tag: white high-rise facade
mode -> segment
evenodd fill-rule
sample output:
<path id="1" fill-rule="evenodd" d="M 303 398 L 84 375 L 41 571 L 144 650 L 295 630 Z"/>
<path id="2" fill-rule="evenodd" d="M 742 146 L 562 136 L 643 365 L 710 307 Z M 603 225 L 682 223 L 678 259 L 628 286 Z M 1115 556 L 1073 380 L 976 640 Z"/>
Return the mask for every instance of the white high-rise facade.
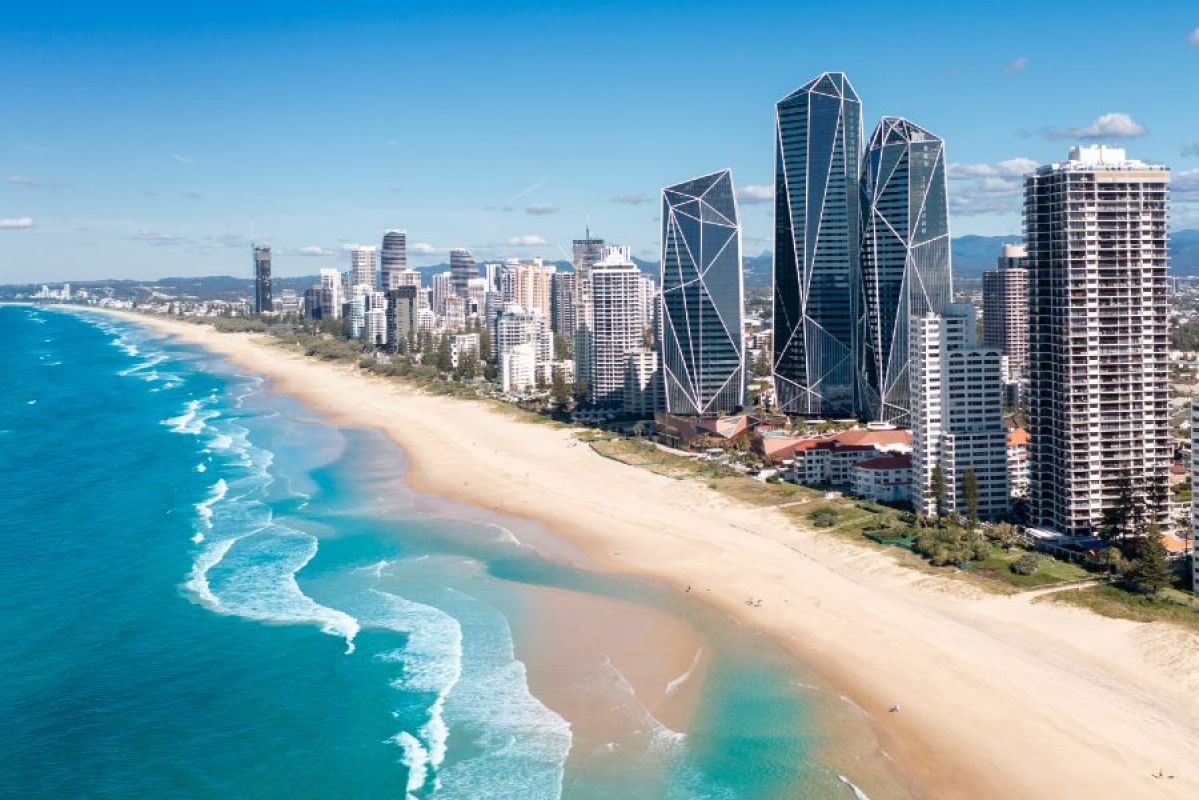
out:
<path id="1" fill-rule="evenodd" d="M 977 486 L 977 515 L 984 520 L 1005 517 L 1010 503 L 1007 463 L 1007 432 L 1003 425 L 1002 351 L 998 348 L 976 347 L 974 310 L 970 305 L 948 305 L 943 315 L 928 313 L 911 321 L 909 362 L 911 389 L 913 507 L 921 513 L 968 513 L 965 485 L 972 472 Z M 940 469 L 941 493 L 937 494 L 934 475 Z"/>
<path id="2" fill-rule="evenodd" d="M 321 268 L 320 273 L 319 307 L 321 319 L 340 319 L 342 315 L 343 296 L 341 274 L 334 268 Z"/>
<path id="3" fill-rule="evenodd" d="M 370 291 L 365 294 L 365 305 L 363 331 L 362 339 L 373 346 L 384 346 L 388 344 L 387 318 L 387 298 L 385 293 L 381 291 Z"/>
<path id="4" fill-rule="evenodd" d="M 632 261 L 627 247 L 606 247 L 603 257 L 590 269 L 592 318 L 589 353 L 589 396 L 595 405 L 607 408 L 623 408 L 626 354 L 643 345 L 644 329 L 642 324 L 643 310 L 640 304 L 642 289 L 641 273 Z"/>
<path id="5" fill-rule="evenodd" d="M 432 279 L 431 290 L 431 308 L 435 315 L 440 317 L 445 315 L 446 299 L 453 294 L 452 273 L 448 272 L 434 274 Z"/>
<path id="6" fill-rule="evenodd" d="M 350 286 L 366 286 L 372 289 L 376 288 L 376 247 L 358 246 L 350 250 L 351 259 Z"/>
<path id="7" fill-rule="evenodd" d="M 1028 252 L 1030 311 L 1029 369 L 1030 441 L 1030 513 L 1032 525 L 1070 535 L 1092 535 L 1100 528 L 1105 513 L 1131 491 L 1135 505 L 1164 530 L 1168 524 L 1168 471 L 1172 456 L 1169 416 L 1168 335 L 1168 168 L 1128 159 L 1122 148 L 1076 146 L 1065 161 L 1042 166 L 1025 178 L 1024 226 Z"/>

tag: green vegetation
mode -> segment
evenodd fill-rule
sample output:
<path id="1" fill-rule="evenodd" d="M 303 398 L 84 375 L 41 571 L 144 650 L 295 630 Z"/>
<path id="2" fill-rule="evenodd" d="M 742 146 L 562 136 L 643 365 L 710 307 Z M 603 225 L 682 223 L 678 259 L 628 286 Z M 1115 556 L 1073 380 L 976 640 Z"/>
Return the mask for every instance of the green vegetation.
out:
<path id="1" fill-rule="evenodd" d="M 1026 553 L 1010 563 L 1009 566 L 1011 572 L 1017 575 L 1024 576 L 1031 576 L 1036 573 L 1040 565 L 1040 559 L 1035 553 Z"/>
<path id="2" fill-rule="evenodd" d="M 1199 350 L 1199 319 L 1193 319 L 1175 327 L 1171 332 L 1171 349 L 1191 352 Z"/>
<path id="3" fill-rule="evenodd" d="M 1037 600 L 1063 603 L 1088 609 L 1104 616 L 1141 622 L 1168 622 L 1182 625 L 1199 630 L 1199 602 L 1178 590 L 1168 590 L 1155 597 L 1126 591 L 1116 586 L 1103 585 L 1077 590 L 1067 590 L 1050 594 Z"/>
<path id="4" fill-rule="evenodd" d="M 835 509 L 826 507 L 817 509 L 808 513 L 807 517 L 813 526 L 821 529 L 834 527 L 839 521 L 840 515 Z"/>

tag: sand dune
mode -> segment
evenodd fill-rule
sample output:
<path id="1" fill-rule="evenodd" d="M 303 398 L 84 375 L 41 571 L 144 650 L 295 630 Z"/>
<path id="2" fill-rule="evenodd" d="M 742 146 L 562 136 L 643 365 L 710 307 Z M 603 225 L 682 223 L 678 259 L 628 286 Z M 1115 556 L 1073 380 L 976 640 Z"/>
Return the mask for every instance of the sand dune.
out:
<path id="1" fill-rule="evenodd" d="M 571 431 L 521 423 L 480 403 L 429 396 L 346 367 L 292 355 L 254 336 L 216 333 L 206 327 L 138 316 L 136 320 L 223 354 L 238 364 L 273 379 L 276 387 L 342 423 L 381 428 L 411 454 L 416 488 L 539 521 L 575 542 L 605 568 L 649 575 L 691 592 L 780 641 L 873 718 L 881 746 L 899 767 L 914 796 L 954 798 L 1064 798 L 1199 797 L 1199 636 L 1167 626 L 1114 620 L 1023 596 L 993 596 L 952 581 L 905 569 L 876 552 L 799 529 L 776 512 L 745 507 L 693 482 L 679 482 L 603 458 L 576 442 Z M 746 607 L 749 596 L 764 598 L 761 607 Z M 893 702 L 902 705 L 899 714 L 886 713 Z M 1154 779 L 1159 768 L 1176 777 Z"/>

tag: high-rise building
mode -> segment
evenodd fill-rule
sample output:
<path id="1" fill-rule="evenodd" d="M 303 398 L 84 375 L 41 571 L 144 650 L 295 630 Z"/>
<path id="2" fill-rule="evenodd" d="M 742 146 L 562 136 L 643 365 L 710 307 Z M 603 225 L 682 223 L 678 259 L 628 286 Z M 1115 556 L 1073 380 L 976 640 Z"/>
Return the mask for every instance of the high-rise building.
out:
<path id="1" fill-rule="evenodd" d="M 364 315 L 363 340 L 372 345 L 380 347 L 387 345 L 387 301 L 386 294 L 381 291 L 373 290 L 365 293 L 365 311 Z"/>
<path id="2" fill-rule="evenodd" d="M 551 296 L 551 323 L 553 332 L 558 335 L 573 337 L 576 326 L 576 275 L 572 272 L 555 272 L 552 277 Z"/>
<path id="3" fill-rule="evenodd" d="M 446 298 L 444 303 L 443 326 L 447 331 L 455 331 L 464 327 L 466 323 L 467 309 L 467 298 L 453 294 Z"/>
<path id="4" fill-rule="evenodd" d="M 859 414 L 870 419 L 902 425 L 910 424 L 909 334 L 912 321 L 930 312 L 940 314 L 953 299 L 944 146 L 943 140 L 902 117 L 884 117 L 874 132 L 866 149 L 862 190 L 863 232 L 858 310 Z"/>
<path id="5" fill-rule="evenodd" d="M 344 299 L 341 276 L 337 269 L 323 268 L 320 271 L 320 318 L 324 320 L 341 318 Z"/>
<path id="6" fill-rule="evenodd" d="M 255 283 L 254 304 L 254 313 L 261 314 L 272 311 L 273 307 L 272 301 L 271 250 L 269 246 L 253 246 L 253 253 Z"/>
<path id="7" fill-rule="evenodd" d="M 1192 593 L 1199 592 L 1199 492 L 1192 491 L 1192 530 L 1191 535 L 1193 547 L 1192 560 L 1192 581 L 1191 585 Z M 1194 456 L 1199 453 L 1199 400 L 1192 405 L 1191 426 L 1191 487 L 1199 487 L 1199 482 L 1195 479 L 1199 472 L 1199 459 Z"/>
<path id="8" fill-rule="evenodd" d="M 450 254 L 450 270 L 453 294 L 465 298 L 468 293 L 469 280 L 479 275 L 474 259 L 468 249 L 454 248 Z"/>
<path id="9" fill-rule="evenodd" d="M 588 227 L 584 239 L 574 240 L 572 246 L 572 261 L 575 277 L 576 298 L 575 303 L 575 339 L 573 347 L 576 365 L 576 383 L 579 387 L 590 386 L 592 382 L 592 344 L 593 314 L 591 272 L 593 267 L 603 256 L 605 244 L 603 239 L 592 238 Z"/>
<path id="10" fill-rule="evenodd" d="M 641 289 L 640 272 L 631 260 L 628 247 L 605 248 L 605 256 L 592 266 L 590 273 L 592 313 L 592 326 L 590 339 L 589 394 L 592 404 L 604 408 L 623 409 L 626 353 L 643 345 L 643 332 L 638 301 Z"/>
<path id="11" fill-rule="evenodd" d="M 445 306 L 447 298 L 453 294 L 452 272 L 442 272 L 434 275 L 432 279 L 431 292 L 431 308 L 435 315 L 440 317 L 445 315 Z"/>
<path id="12" fill-rule="evenodd" d="M 516 262 L 508 266 L 514 277 L 513 294 L 512 302 L 526 309 L 536 310 L 549 320 L 551 312 L 551 286 L 556 267 L 544 264 L 539 257 L 530 261 Z"/>
<path id="13" fill-rule="evenodd" d="M 420 308 L 417 286 L 402 285 L 387 291 L 387 341 L 393 349 L 405 347 L 414 339 L 417 329 L 417 314 Z"/>
<path id="14" fill-rule="evenodd" d="M 468 317 L 474 315 L 482 316 L 485 312 L 487 288 L 486 278 L 480 277 L 471 278 L 468 284 L 468 304 L 467 313 Z"/>
<path id="15" fill-rule="evenodd" d="M 483 266 L 483 273 L 488 285 L 488 291 L 499 291 L 499 279 L 500 273 L 504 265 L 497 262 L 486 262 Z"/>
<path id="16" fill-rule="evenodd" d="M 349 283 L 350 287 L 357 286 L 365 286 L 372 289 L 376 287 L 376 248 L 365 246 L 355 246 L 350 250 L 351 260 L 350 279 Z"/>
<path id="17" fill-rule="evenodd" d="M 730 170 L 724 170 L 662 189 L 662 357 L 666 410 L 673 414 L 702 415 L 739 410 L 745 403 L 745 367 L 742 329 L 743 289 L 740 228 Z M 644 305 L 642 301 L 639 323 L 644 330 Z M 639 282 L 639 295 L 644 295 L 644 282 Z"/>
<path id="18" fill-rule="evenodd" d="M 921 513 L 965 514 L 970 510 L 965 487 L 972 472 L 975 486 L 978 516 L 984 520 L 1005 517 L 1009 507 L 1007 432 L 1003 424 L 1002 352 L 998 348 L 977 347 L 973 306 L 949 304 L 941 315 L 930 312 L 911 321 L 911 351 L 912 506 Z M 939 492 L 934 473 L 940 470 Z"/>
<path id="19" fill-rule="evenodd" d="M 380 282 L 382 290 L 386 292 L 401 285 L 397 274 L 408 271 L 406 241 L 406 231 L 393 229 L 386 232 L 383 237 L 380 255 L 381 278 Z"/>
<path id="20" fill-rule="evenodd" d="M 639 347 L 626 352 L 624 388 L 623 386 L 623 411 L 627 413 L 648 415 L 663 409 L 664 405 L 662 398 L 662 378 L 658 353 L 649 347 Z"/>
<path id="21" fill-rule="evenodd" d="M 775 252 L 773 312 L 773 373 L 778 406 L 783 412 L 824 417 L 848 416 L 854 414 L 855 370 L 854 344 L 855 290 L 860 258 L 860 205 L 859 184 L 862 132 L 861 101 L 844 73 L 823 73 L 776 104 L 775 205 Z"/>
<path id="22" fill-rule="evenodd" d="M 1030 315 L 1029 363 L 1030 449 L 1030 517 L 1034 525 L 1068 535 L 1090 535 L 1100 528 L 1106 512 L 1130 498 L 1164 529 L 1168 523 L 1168 474 L 1172 453 L 1169 416 L 1168 337 L 1168 168 L 1127 158 L 1123 148 L 1086 146 L 1072 148 L 1068 160 L 1042 166 L 1025 178 L 1024 224 L 1028 255 Z"/>
<path id="23" fill-rule="evenodd" d="M 502 311 L 497 317 L 492 340 L 492 355 L 497 361 L 501 361 L 504 355 L 519 345 L 531 346 L 536 370 L 547 370 L 553 355 L 552 338 L 547 319 L 538 311 L 509 306 Z"/>
<path id="24" fill-rule="evenodd" d="M 1023 245 L 1005 244 L 997 268 L 983 272 L 983 308 L 984 316 L 983 337 L 985 345 L 1000 348 L 1007 358 L 1010 373 L 1023 375 L 1028 368 L 1028 273 L 1025 267 L 1027 251 Z"/>

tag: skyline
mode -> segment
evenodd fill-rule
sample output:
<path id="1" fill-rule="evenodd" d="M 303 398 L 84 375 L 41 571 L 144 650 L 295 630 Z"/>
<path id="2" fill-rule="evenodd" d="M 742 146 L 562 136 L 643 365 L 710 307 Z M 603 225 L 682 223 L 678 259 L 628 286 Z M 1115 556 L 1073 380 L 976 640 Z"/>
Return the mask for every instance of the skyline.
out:
<path id="1" fill-rule="evenodd" d="M 1019 234 L 1020 173 L 1039 163 L 1063 160 L 1071 144 L 1097 142 L 1126 146 L 1131 157 L 1172 167 L 1174 228 L 1199 226 L 1199 125 L 1174 112 L 1199 61 L 1199 14 L 1177 2 L 1131 16 L 1085 17 L 1088 32 L 1136 38 L 1145 56 L 1128 65 L 1086 47 L 1094 38 L 1067 35 L 1087 5 L 1043 8 L 1020 2 L 1006 21 L 980 27 L 970 12 L 934 2 L 920 22 L 904 20 L 881 4 L 860 15 L 851 33 L 835 11 L 764 5 L 729 17 L 706 13 L 709 3 L 691 4 L 692 15 L 613 2 L 543 11 L 524 3 L 501 12 L 475 3 L 357 4 L 351 11 L 269 3 L 246 9 L 210 4 L 200 25 L 188 8 L 144 10 L 125 5 L 102 10 L 67 1 L 50 10 L 24 8 L 9 12 L 0 41 L 9 78 L 0 90 L 6 113 L 0 124 L 0 283 L 247 273 L 250 239 L 273 246 L 275 276 L 287 277 L 349 266 L 349 244 L 378 245 L 386 229 L 405 229 L 413 266 L 448 261 L 450 247 L 467 247 L 479 262 L 509 256 L 569 259 L 570 242 L 585 231 L 631 246 L 634 256 L 654 260 L 660 251 L 659 191 L 686 177 L 731 167 L 739 196 L 747 255 L 772 248 L 773 104 L 824 70 L 845 70 L 862 97 L 867 121 L 898 114 L 946 139 L 951 234 Z M 675 48 L 670 67 L 703 71 L 706 81 L 645 81 L 661 67 L 661 40 L 711 42 L 717 33 L 734 48 Z M 676 135 L 679 109 L 704 108 L 710 92 L 720 94 L 722 114 Z M 894 48 L 904 47 L 904 70 L 893 69 Z M 1062 35 L 1024 35 L 1033 18 L 1038 31 Z"/>

